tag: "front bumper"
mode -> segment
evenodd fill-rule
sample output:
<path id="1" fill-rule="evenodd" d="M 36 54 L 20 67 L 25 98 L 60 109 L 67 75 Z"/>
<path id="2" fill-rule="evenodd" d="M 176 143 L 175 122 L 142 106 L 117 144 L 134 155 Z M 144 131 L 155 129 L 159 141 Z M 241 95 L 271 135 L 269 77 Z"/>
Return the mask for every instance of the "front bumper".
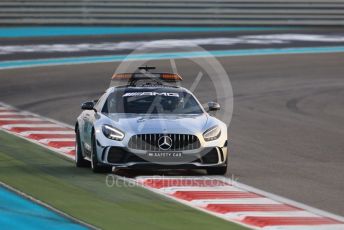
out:
<path id="1" fill-rule="evenodd" d="M 205 169 L 213 167 L 226 167 L 227 163 L 228 153 L 227 146 L 221 147 L 211 147 L 199 149 L 199 151 L 182 152 L 183 158 L 153 158 L 149 157 L 147 152 L 142 153 L 134 152 L 127 148 L 123 147 L 109 146 L 104 148 L 99 160 L 104 164 L 113 166 L 117 168 L 124 168 L 147 169 Z M 173 154 L 176 152 L 164 152 L 165 154 L 169 153 Z"/>

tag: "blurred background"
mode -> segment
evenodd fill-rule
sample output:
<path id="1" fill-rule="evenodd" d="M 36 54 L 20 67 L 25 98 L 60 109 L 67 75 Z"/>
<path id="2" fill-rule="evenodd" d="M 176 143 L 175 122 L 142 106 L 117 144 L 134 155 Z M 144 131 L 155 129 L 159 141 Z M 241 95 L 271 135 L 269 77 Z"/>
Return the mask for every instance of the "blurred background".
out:
<path id="1" fill-rule="evenodd" d="M 44 0 L 2 0 L 0 3 L 0 21 L 2 25 L 122 25 L 179 25 L 183 26 L 187 25 L 210 26 L 257 25 L 290 25 L 335 26 L 344 25 L 344 2 L 340 0 L 240 0 L 217 0 L 215 1 L 205 0 L 128 0 Z"/>

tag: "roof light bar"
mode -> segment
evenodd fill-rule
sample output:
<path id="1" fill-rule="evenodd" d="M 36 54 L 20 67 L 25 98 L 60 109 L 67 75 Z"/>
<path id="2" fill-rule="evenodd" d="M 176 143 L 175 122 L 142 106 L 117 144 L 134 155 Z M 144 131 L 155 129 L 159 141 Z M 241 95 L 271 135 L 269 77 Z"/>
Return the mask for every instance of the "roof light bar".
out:
<path id="1" fill-rule="evenodd" d="M 165 73 L 159 73 L 161 74 L 153 73 L 146 74 L 138 73 L 118 73 L 120 74 L 115 74 L 112 76 L 112 80 L 132 80 L 147 79 L 160 78 L 161 80 L 168 81 L 182 81 L 182 77 L 181 76 L 177 74 Z"/>
<path id="2" fill-rule="evenodd" d="M 180 81 L 182 81 L 182 77 L 178 74 L 174 74 L 164 73 L 162 74 L 160 74 L 160 78 L 164 80 Z"/>
<path id="3" fill-rule="evenodd" d="M 122 73 L 118 74 L 114 74 L 112 77 L 112 80 L 127 80 L 132 78 L 133 74 L 129 73 Z"/>

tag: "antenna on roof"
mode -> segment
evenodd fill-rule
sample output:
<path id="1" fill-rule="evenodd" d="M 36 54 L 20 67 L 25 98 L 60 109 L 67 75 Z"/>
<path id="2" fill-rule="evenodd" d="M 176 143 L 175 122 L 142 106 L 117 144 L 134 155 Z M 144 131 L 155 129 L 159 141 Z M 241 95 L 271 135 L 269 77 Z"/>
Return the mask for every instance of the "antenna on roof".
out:
<path id="1" fill-rule="evenodd" d="M 149 70 L 153 70 L 157 68 L 156 67 L 150 66 L 149 66 L 145 65 L 147 66 L 141 66 L 137 68 L 140 70 L 145 70 L 147 73 Z"/>

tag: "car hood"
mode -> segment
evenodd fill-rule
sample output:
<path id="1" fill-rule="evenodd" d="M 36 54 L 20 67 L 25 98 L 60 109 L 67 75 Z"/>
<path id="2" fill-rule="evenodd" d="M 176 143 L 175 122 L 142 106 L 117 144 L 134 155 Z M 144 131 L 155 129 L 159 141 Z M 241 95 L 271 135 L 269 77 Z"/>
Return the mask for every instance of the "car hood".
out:
<path id="1" fill-rule="evenodd" d="M 150 114 L 151 115 L 129 114 L 110 114 L 106 116 L 111 120 L 112 125 L 117 128 L 121 129 L 126 132 L 129 132 L 134 134 L 145 133 L 177 133 L 192 134 L 205 131 L 203 130 L 206 125 L 208 119 L 208 115 L 204 114 L 198 115 L 176 115 L 160 114 L 156 115 Z"/>

